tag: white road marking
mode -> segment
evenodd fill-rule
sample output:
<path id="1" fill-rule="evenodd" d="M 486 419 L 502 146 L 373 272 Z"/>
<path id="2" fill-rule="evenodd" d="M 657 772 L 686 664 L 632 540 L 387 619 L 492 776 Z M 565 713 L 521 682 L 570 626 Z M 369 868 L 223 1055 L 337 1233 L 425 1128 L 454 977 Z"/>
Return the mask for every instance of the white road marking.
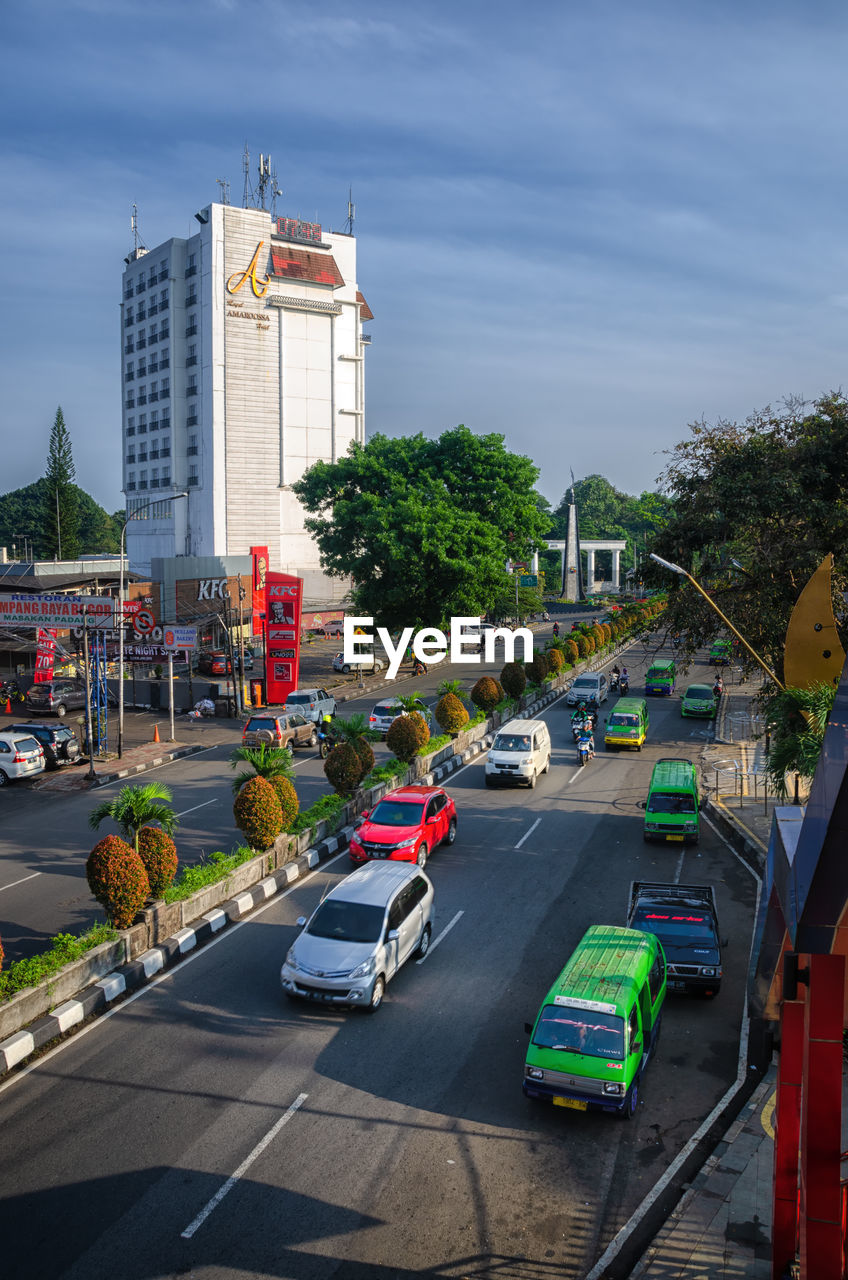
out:
<path id="1" fill-rule="evenodd" d="M 9 889 L 43 874 L 39 872 L 35 872 L 7 885 L 0 887 L 0 892 Z"/>
<path id="2" fill-rule="evenodd" d="M 176 817 L 181 817 L 186 815 L 208 805 L 219 802 L 217 798 L 204 802 L 189 809 L 175 814 Z"/>
<path id="3" fill-rule="evenodd" d="M 418 965 L 422 964 L 431 953 L 447 935 L 459 921 L 465 912 L 460 910 L 453 918 L 443 931 L 431 943 L 426 954 L 416 961 Z"/>
<path id="4" fill-rule="evenodd" d="M 181 1235 L 182 1239 L 190 1239 L 233 1187 L 273 1140 L 282 1128 L 293 1116 L 309 1096 L 305 1093 L 301 1093 L 265 1136 L 249 1154 L 235 1172 L 225 1183 Z"/>
<path id="5" fill-rule="evenodd" d="M 541 818 L 538 818 L 532 825 L 522 838 L 518 842 L 514 847 L 515 850 L 520 849 L 523 844 L 538 826 L 541 822 Z"/>
<path id="6" fill-rule="evenodd" d="M 679 884 L 680 880 L 680 876 L 682 872 L 685 855 L 685 845 L 681 852 L 676 868 L 673 880 L 673 884 Z"/>

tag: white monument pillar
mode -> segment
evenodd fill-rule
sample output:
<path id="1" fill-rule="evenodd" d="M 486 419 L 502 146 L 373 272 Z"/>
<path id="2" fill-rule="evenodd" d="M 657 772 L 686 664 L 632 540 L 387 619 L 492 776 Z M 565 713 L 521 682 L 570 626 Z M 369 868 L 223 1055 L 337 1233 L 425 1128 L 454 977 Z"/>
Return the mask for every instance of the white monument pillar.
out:
<path id="1" fill-rule="evenodd" d="M 620 591 L 620 551 L 617 549 L 612 549 L 612 589 L 615 593 Z"/>
<path id="2" fill-rule="evenodd" d="M 595 551 L 587 549 L 587 573 L 586 592 L 590 595 L 594 593 L 595 587 Z"/>
<path id="3" fill-rule="evenodd" d="M 534 552 L 532 557 L 531 566 L 531 573 L 538 574 L 539 570 L 539 556 L 538 552 Z"/>

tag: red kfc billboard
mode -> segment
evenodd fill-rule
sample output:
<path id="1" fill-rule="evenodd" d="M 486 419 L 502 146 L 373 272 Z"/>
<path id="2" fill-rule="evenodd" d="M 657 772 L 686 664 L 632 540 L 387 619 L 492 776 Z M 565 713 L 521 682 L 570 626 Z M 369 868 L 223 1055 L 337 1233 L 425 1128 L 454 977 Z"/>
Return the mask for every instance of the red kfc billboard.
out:
<path id="1" fill-rule="evenodd" d="M 252 561 L 251 631 L 253 636 L 260 636 L 262 632 L 262 624 L 265 607 L 266 576 L 268 567 L 268 547 L 252 546 L 250 550 Z"/>
<path id="2" fill-rule="evenodd" d="M 303 583 L 301 579 L 288 574 L 265 572 L 266 673 L 267 702 L 271 705 L 284 704 L 290 692 L 297 688 L 299 673 L 299 657 Z"/>

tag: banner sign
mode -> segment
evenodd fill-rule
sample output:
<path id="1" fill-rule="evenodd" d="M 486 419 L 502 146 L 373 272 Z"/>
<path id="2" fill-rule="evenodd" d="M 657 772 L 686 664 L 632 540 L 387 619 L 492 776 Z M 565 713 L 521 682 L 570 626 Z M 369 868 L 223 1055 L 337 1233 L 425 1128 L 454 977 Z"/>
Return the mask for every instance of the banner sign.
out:
<path id="1" fill-rule="evenodd" d="M 299 675 L 299 659 L 303 581 L 295 576 L 279 573 L 266 573 L 265 606 L 266 624 L 266 683 L 267 701 L 269 705 L 284 704 L 289 694 L 297 687 Z"/>
<path id="2" fill-rule="evenodd" d="M 34 678 L 34 683 L 50 682 L 53 677 L 57 631 L 38 629 L 38 644 L 35 663 Z"/>
<path id="3" fill-rule="evenodd" d="M 129 663 L 162 663 L 167 662 L 169 655 L 173 657 L 174 651 L 157 644 L 124 644 L 124 662 Z M 112 646 L 109 646 L 110 657 L 112 655 Z M 113 651 L 117 655 L 117 648 Z"/>
<path id="4" fill-rule="evenodd" d="M 263 616 L 265 612 L 265 594 L 266 576 L 268 568 L 268 547 L 252 546 L 250 550 L 252 561 L 252 593 L 251 632 L 252 636 L 261 636 Z"/>
<path id="5" fill-rule="evenodd" d="M 170 627 L 166 626 L 163 630 L 163 647 L 167 650 L 195 650 L 197 646 L 197 629 L 193 627 L 177 626 Z"/>
<path id="6" fill-rule="evenodd" d="M 41 595 L 12 594 L 0 596 L 0 626 L 19 627 L 25 626 L 63 629 L 82 624 L 85 617 L 88 627 L 112 626 L 115 602 L 111 597 L 97 596 Z"/>
<path id="7" fill-rule="evenodd" d="M 301 627 L 302 631 L 326 631 L 341 634 L 344 617 L 344 610 L 339 609 L 317 612 L 303 613 Z"/>

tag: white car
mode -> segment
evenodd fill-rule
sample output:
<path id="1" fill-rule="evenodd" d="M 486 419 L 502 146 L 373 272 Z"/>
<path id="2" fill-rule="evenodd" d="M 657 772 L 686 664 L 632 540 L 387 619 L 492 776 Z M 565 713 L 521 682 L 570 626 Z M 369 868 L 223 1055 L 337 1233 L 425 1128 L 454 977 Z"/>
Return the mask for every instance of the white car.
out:
<path id="1" fill-rule="evenodd" d="M 335 716 L 336 712 L 336 702 L 335 697 L 322 688 L 308 688 L 297 690 L 289 694 L 283 709 L 285 713 L 296 713 L 317 724 L 323 720 L 325 715 Z"/>
<path id="2" fill-rule="evenodd" d="M 576 705 L 582 702 L 597 705 L 605 701 L 608 695 L 608 684 L 607 677 L 602 673 L 583 673 L 574 680 L 566 696 L 567 705 Z"/>
<path id="3" fill-rule="evenodd" d="M 46 764 L 43 749 L 35 737 L 21 732 L 0 732 L 0 787 L 5 786 L 10 781 L 39 774 L 45 770 Z"/>
<path id="4" fill-rule="evenodd" d="M 354 663 L 345 662 L 344 653 L 340 652 L 335 655 L 332 665 L 334 671 L 347 674 L 352 670 L 360 670 L 364 672 L 381 672 L 385 666 L 384 661 L 372 655 Z"/>
<path id="5" fill-rule="evenodd" d="M 434 887 L 420 867 L 406 862 L 376 861 L 365 864 L 344 878 L 324 898 L 308 921 L 301 916 L 296 923 L 304 927 L 285 957 L 280 976 L 283 990 L 289 998 L 300 998 L 319 1003 L 355 1006 L 374 1012 L 381 1006 L 386 985 L 412 955 L 424 956 L 430 945 L 434 916 Z"/>
<path id="6" fill-rule="evenodd" d="M 399 717 L 408 713 L 397 699 L 387 699 L 375 705 L 369 716 L 369 729 L 380 733 L 384 739 L 392 723 Z M 423 717 L 428 728 L 432 733 L 434 725 L 433 715 L 429 707 L 419 699 L 414 709 Z"/>

